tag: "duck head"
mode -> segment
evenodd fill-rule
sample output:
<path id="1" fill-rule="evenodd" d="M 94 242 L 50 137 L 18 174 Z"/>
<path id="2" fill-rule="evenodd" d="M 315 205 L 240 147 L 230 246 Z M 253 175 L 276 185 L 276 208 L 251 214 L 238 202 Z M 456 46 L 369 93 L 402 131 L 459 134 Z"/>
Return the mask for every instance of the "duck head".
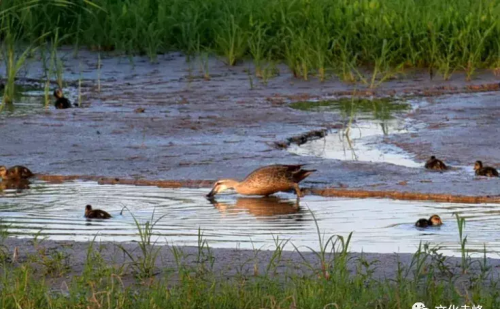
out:
<path id="1" fill-rule="evenodd" d="M 226 190 L 235 188 L 239 183 L 238 181 L 231 179 L 221 179 L 223 180 L 218 180 L 214 185 L 212 189 L 207 195 L 207 197 L 212 197 L 221 192 Z"/>
<path id="2" fill-rule="evenodd" d="M 482 168 L 483 166 L 482 161 L 478 161 L 480 160 L 476 161 L 474 166 L 474 170 L 478 170 Z"/>
<path id="3" fill-rule="evenodd" d="M 430 158 L 431 160 L 435 160 L 436 158 L 433 154 Z"/>
<path id="4" fill-rule="evenodd" d="M 86 215 L 92 211 L 92 206 L 90 205 L 86 205 L 85 209 L 85 213 Z"/>
<path id="5" fill-rule="evenodd" d="M 54 94 L 54 98 L 55 97 L 58 99 L 63 98 L 63 94 L 61 89 L 59 88 L 55 90 L 53 94 Z"/>
<path id="6" fill-rule="evenodd" d="M 1 179 L 5 179 L 7 174 L 7 170 L 5 166 L 0 166 L 0 177 Z"/>
<path id="7" fill-rule="evenodd" d="M 443 223 L 441 219 L 438 215 L 433 215 L 429 218 L 429 222 L 430 222 L 432 226 L 439 226 L 443 224 Z"/>

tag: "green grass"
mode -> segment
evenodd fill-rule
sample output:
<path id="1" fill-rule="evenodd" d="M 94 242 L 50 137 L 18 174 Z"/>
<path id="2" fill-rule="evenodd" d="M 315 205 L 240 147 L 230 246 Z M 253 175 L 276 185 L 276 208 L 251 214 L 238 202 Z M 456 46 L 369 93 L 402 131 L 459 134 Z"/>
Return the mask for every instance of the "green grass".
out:
<path id="1" fill-rule="evenodd" d="M 404 69 L 428 67 L 431 75 L 439 74 L 447 80 L 457 70 L 466 72 L 466 79 L 472 79 L 478 68 L 497 69 L 500 62 L 500 45 L 497 39 L 500 35 L 500 0 L 424 0 L 420 1 L 408 0 L 231 0 L 97 0 L 93 1 L 79 0 L 5 0 L 0 3 L 0 16 L 8 16 L 19 40 L 32 43 L 49 32 L 53 38 L 57 32 L 62 44 L 106 50 L 116 49 L 129 53 L 145 54 L 155 63 L 158 53 L 180 50 L 192 55 L 201 50 L 219 54 L 229 66 L 243 59 L 254 59 L 256 76 L 261 77 L 263 64 L 268 61 L 281 61 L 287 64 L 296 76 L 305 79 L 313 77 L 323 80 L 335 75 L 347 82 L 361 82 L 373 88 L 401 73 Z M 1 27 L 1 36 L 6 37 L 6 28 Z"/>
<path id="2" fill-rule="evenodd" d="M 188 256 L 180 247 L 171 247 L 174 268 L 159 269 L 160 274 L 141 271 L 141 275 L 125 278 L 125 267 L 106 260 L 101 253 L 102 246 L 93 241 L 88 246 L 86 260 L 81 271 L 75 277 L 66 277 L 67 270 L 64 253 L 57 251 L 48 256 L 41 242 L 34 241 L 36 253 L 26 262 L 17 261 L 15 265 L 3 261 L 0 267 L 0 307 L 5 309 L 66 308 L 273 308 L 345 308 L 349 309 L 382 308 L 407 309 L 417 301 L 424 302 L 429 309 L 441 305 L 480 305 L 484 308 L 498 308 L 500 304 L 499 278 L 491 276 L 491 269 L 485 256 L 475 271 L 470 271 L 467 277 L 453 271 L 446 257 L 439 253 L 439 248 L 432 248 L 428 245 L 421 245 L 408 265 L 398 262 L 394 264 L 395 275 L 388 278 L 374 278 L 377 261 L 367 261 L 362 255 L 355 259 L 347 253 L 352 234 L 347 237 L 322 235 L 318 226 L 319 251 L 311 250 L 316 261 L 309 260 L 302 251 L 298 251 L 304 262 L 297 264 L 289 264 L 282 259 L 283 249 L 289 241 L 275 238 L 276 249 L 268 260 L 258 257 L 260 250 L 254 249 L 254 258 L 232 261 L 232 268 L 237 270 L 231 276 L 214 269 L 215 255 L 200 231 L 197 251 Z M 136 222 L 141 239 L 139 248 L 152 245 L 154 223 L 153 218 L 143 226 Z M 157 251 L 145 250 L 142 258 L 156 258 Z M 58 278 L 64 279 L 64 285 L 50 286 L 50 280 Z M 465 258 L 469 259 L 465 244 L 461 238 L 461 248 Z M 457 218 L 457 223 L 463 236 L 463 219 Z M 254 266 L 254 271 L 243 271 L 243 265 Z M 353 265 L 356 271 L 350 272 L 348 265 Z M 132 259 L 137 268 L 138 260 Z M 41 265 L 43 272 L 39 272 Z"/>

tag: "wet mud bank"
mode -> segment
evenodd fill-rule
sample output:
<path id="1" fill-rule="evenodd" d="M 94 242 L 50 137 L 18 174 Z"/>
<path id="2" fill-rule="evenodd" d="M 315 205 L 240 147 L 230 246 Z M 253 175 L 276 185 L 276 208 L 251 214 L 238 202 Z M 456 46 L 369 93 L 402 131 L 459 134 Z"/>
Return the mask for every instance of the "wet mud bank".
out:
<path id="1" fill-rule="evenodd" d="M 415 192 L 387 191 L 354 189 L 330 188 L 311 188 L 306 188 L 302 190 L 305 195 L 317 195 L 325 197 L 373 198 L 386 198 L 400 200 L 426 200 L 439 202 L 462 203 L 478 204 L 479 203 L 500 203 L 500 195 L 494 196 L 470 196 L 447 194 L 431 194 Z M 94 176 L 82 175 L 36 175 L 38 179 L 52 183 L 61 183 L 74 180 L 95 181 L 99 184 L 106 185 L 124 185 L 147 186 L 155 186 L 161 188 L 211 188 L 216 180 L 184 180 L 180 181 L 172 180 L 129 179 L 125 178 Z M 398 185 L 404 186 L 407 184 L 403 182 Z"/>
<path id="2" fill-rule="evenodd" d="M 280 68 L 280 75 L 268 81 L 267 85 L 259 82 L 249 83 L 247 62 L 230 68 L 215 58 L 209 60 L 210 81 L 197 72 L 196 59 L 188 63 L 183 55 L 176 53 L 159 56 L 157 64 L 152 64 L 144 57 L 129 58 L 110 55 L 102 58 L 102 70 L 95 70 L 98 59 L 97 53 L 82 51 L 77 59 L 66 57 L 64 79 L 73 84 L 82 75 L 84 108 L 57 111 L 51 106 L 47 112 L 0 118 L 1 145 L 0 150 L 1 164 L 10 166 L 20 164 L 29 166 L 35 173 L 93 179 L 100 178 L 103 183 L 127 183 L 175 186 L 208 186 L 211 181 L 221 178 L 243 178 L 254 169 L 267 164 L 306 164 L 318 170 L 301 185 L 318 193 L 327 188 L 358 192 L 400 192 L 427 195 L 455 195 L 487 198 L 498 195 L 499 179 L 476 179 L 471 171 L 438 173 L 386 163 L 335 160 L 291 154 L 284 147 L 291 143 L 303 143 L 345 126 L 345 120 L 337 113 L 314 113 L 290 109 L 290 102 L 338 98 L 352 94 L 370 96 L 427 96 L 414 105 L 418 107 L 403 116 L 419 125 L 417 131 L 384 137 L 384 143 L 398 146 L 414 156 L 415 161 L 423 166 L 425 159 L 432 154 L 442 158 L 452 165 L 468 166 L 478 158 L 492 165 L 500 162 L 496 144 L 497 97 L 498 81 L 490 72 L 480 72 L 472 82 L 466 83 L 463 74 L 456 73 L 449 81 L 429 80 L 425 72 L 411 71 L 403 78 L 388 81 L 375 90 L 367 89 L 362 85 L 344 84 L 335 77 L 325 82 L 297 80 L 284 66 Z M 42 78 L 41 64 L 34 62 L 27 70 L 26 77 L 32 79 Z M 457 96 L 462 98 L 457 101 L 454 94 L 445 99 L 436 95 L 477 91 Z M 74 92 L 69 92 L 69 100 L 76 100 Z M 76 69 L 81 61 L 83 69 L 81 73 Z"/>
<path id="3" fill-rule="evenodd" d="M 303 276 L 315 275 L 319 277 L 323 274 L 321 261 L 316 253 L 304 251 L 282 251 L 277 257 L 274 250 L 219 249 L 207 251 L 206 246 L 202 249 L 190 246 L 177 247 L 177 253 L 172 246 L 150 247 L 151 250 L 160 249 L 155 264 L 156 268 L 153 279 L 164 279 L 175 285 L 180 265 L 186 269 L 194 271 L 203 267 L 210 267 L 216 275 L 228 279 L 236 276 L 249 279 L 268 274 L 270 268 L 274 277 L 283 277 L 296 275 Z M 137 281 L 132 259 L 137 260 L 141 258 L 139 245 L 133 243 L 118 245 L 114 243 L 104 242 L 93 243 L 85 242 L 61 241 L 44 240 L 38 243 L 28 239 L 8 238 L 4 243 L 9 249 L 9 257 L 5 269 L 13 268 L 26 263 L 34 267 L 36 275 L 42 277 L 56 289 L 64 289 L 66 283 L 83 272 L 90 253 L 97 252 L 102 262 L 114 269 L 125 285 L 133 284 Z M 413 254 L 347 253 L 347 269 L 351 275 L 368 271 L 373 272 L 371 278 L 382 280 L 396 279 L 398 275 L 398 264 L 403 269 L 408 269 L 408 278 L 412 278 L 414 269 Z M 484 279 L 497 278 L 500 273 L 500 260 L 489 258 L 470 258 L 468 272 L 463 275 L 460 268 L 461 258 L 449 257 L 444 260 L 437 256 L 433 259 L 429 255 L 424 263 L 429 270 L 431 265 L 443 272 L 434 274 L 438 280 L 449 280 L 450 276 L 454 277 L 458 286 L 465 284 L 474 277 L 481 273 L 481 265 L 490 267 Z M 43 254 L 49 255 L 55 252 L 64 257 L 66 269 L 62 275 L 44 275 L 46 266 L 33 257 Z M 325 253 L 325 262 L 334 264 L 339 254 Z M 125 254 L 124 249 L 132 255 Z M 200 254 L 204 259 L 199 260 Z"/>

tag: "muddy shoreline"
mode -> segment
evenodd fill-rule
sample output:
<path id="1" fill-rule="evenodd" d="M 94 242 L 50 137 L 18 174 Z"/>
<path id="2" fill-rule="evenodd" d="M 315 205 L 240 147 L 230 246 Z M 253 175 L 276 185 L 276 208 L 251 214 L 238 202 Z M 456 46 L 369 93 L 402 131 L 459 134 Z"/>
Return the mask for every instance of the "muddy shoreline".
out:
<path id="1" fill-rule="evenodd" d="M 321 188 L 308 188 L 302 190 L 305 195 L 309 194 L 318 195 L 326 197 L 377 198 L 387 198 L 399 200 L 425 200 L 441 202 L 473 204 L 484 203 L 500 203 L 500 196 L 469 196 L 446 194 L 430 194 L 415 192 L 385 191 L 355 189 Z M 169 180 L 158 180 L 136 179 L 80 175 L 37 175 L 37 178 L 52 183 L 60 183 L 73 180 L 96 181 L 100 184 L 125 185 L 148 186 L 155 186 L 161 188 L 211 188 L 213 184 L 216 180 L 187 180 L 183 181 Z"/>
<path id="2" fill-rule="evenodd" d="M 194 270 L 209 266 L 215 275 L 225 278 L 237 277 L 250 278 L 267 274 L 276 277 L 321 275 L 321 262 L 316 254 L 305 248 L 299 248 L 300 252 L 283 250 L 278 258 L 275 251 L 258 248 L 254 250 L 213 248 L 208 251 L 206 246 L 200 251 L 198 247 L 184 246 L 176 247 L 181 253 L 175 253 L 172 246 L 165 245 L 156 247 L 150 246 L 151 250 L 160 249 L 155 264 L 156 269 L 154 279 L 166 279 L 171 284 L 175 284 L 179 265 L 190 267 Z M 129 252 L 134 259 L 142 258 L 138 243 L 123 243 L 95 242 L 54 241 L 46 239 L 38 239 L 35 243 L 32 239 L 9 237 L 4 243 L 9 249 L 7 269 L 27 263 L 34 267 L 36 275 L 45 277 L 46 282 L 56 289 L 64 290 L 71 280 L 83 272 L 89 252 L 96 252 L 109 267 L 113 267 L 125 285 L 136 283 L 137 273 L 131 265 L 133 261 L 124 251 Z M 369 271 L 373 272 L 372 278 L 378 280 L 394 280 L 398 275 L 398 262 L 402 267 L 411 269 L 408 274 L 412 279 L 414 268 L 412 261 L 414 254 L 404 253 L 385 254 L 369 253 L 348 253 L 347 268 L 352 275 Z M 445 262 L 439 262 L 441 257 L 432 254 L 426 260 L 427 267 L 440 265 L 441 269 L 448 269 L 435 275 L 442 280 L 448 280 L 449 276 L 453 276 L 457 285 L 467 284 L 468 280 L 481 272 L 481 264 L 486 263 L 489 269 L 486 279 L 500 276 L 500 259 L 486 258 L 470 258 L 468 271 L 463 275 L 460 267 L 461 259 L 457 257 L 447 257 Z M 67 267 L 62 274 L 46 274 L 46 264 L 41 257 L 50 258 L 51 254 L 55 253 L 66 258 L 61 265 Z M 335 262 L 338 255 L 326 252 L 326 261 Z M 359 265 L 370 265 L 367 269 Z M 271 264 L 271 270 L 270 274 L 268 268 Z"/>

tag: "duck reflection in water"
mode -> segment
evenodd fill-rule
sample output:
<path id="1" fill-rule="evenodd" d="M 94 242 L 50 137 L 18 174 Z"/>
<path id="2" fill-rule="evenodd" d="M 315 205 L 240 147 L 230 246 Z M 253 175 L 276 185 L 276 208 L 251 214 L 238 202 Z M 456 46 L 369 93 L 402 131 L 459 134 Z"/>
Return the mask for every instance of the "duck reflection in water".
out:
<path id="1" fill-rule="evenodd" d="M 6 190 L 15 190 L 19 193 L 26 189 L 29 189 L 31 184 L 29 180 L 25 179 L 11 179 L 5 180 L 4 178 L 4 180 L 0 182 L 0 192 L 2 192 Z"/>
<path id="2" fill-rule="evenodd" d="M 294 214 L 301 213 L 301 209 L 298 200 L 292 201 L 274 196 L 268 197 L 238 197 L 235 204 L 225 201 L 218 202 L 215 198 L 209 198 L 209 201 L 222 213 L 234 214 L 239 213 L 249 213 L 257 217 L 269 217 Z"/>

